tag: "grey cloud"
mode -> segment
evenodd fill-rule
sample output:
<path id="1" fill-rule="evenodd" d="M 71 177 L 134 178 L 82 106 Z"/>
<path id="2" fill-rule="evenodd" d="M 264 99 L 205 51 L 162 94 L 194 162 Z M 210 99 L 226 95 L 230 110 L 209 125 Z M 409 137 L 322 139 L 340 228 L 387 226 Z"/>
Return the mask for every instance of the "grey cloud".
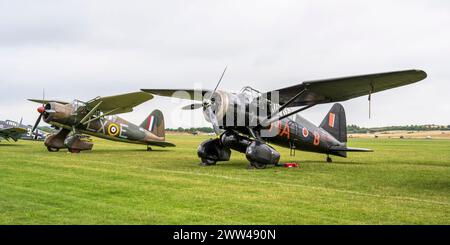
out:
<path id="1" fill-rule="evenodd" d="M 39 97 L 44 86 L 48 95 L 68 100 L 74 98 L 87 99 L 97 96 L 133 91 L 142 88 L 188 88 L 199 82 L 206 88 L 213 87 L 225 64 L 230 67 L 220 88 L 237 91 L 244 85 L 250 85 L 260 90 L 265 91 L 287 86 L 306 80 L 415 68 L 426 70 L 430 76 L 427 80 L 414 85 L 374 95 L 374 118 L 367 120 L 367 97 L 345 102 L 349 122 L 369 126 L 423 123 L 450 123 L 448 68 L 450 53 L 450 33 L 446 30 L 450 24 L 450 3 L 446 1 L 152 1 L 38 1 L 0 1 L 0 85 L 8 87 L 8 93 L 3 95 L 1 100 L 11 106 L 2 109 L 2 116 L 14 117 L 18 112 L 29 118 L 35 118 L 35 105 L 24 101 L 25 97 Z M 159 98 L 143 105 L 125 117 L 137 122 L 156 106 L 169 114 L 173 107 L 169 99 Z M 323 105 L 305 112 L 305 116 L 318 123 L 331 105 Z M 201 113 L 196 113 L 194 117 L 199 118 L 200 124 L 207 125 L 201 118 Z M 180 122 L 180 126 L 194 126 L 187 122 Z"/>

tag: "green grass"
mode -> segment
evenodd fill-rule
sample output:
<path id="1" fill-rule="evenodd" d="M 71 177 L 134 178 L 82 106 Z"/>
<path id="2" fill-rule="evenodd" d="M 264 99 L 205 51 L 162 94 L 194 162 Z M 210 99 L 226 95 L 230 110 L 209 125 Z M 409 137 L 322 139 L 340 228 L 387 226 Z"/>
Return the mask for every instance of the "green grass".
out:
<path id="1" fill-rule="evenodd" d="M 247 162 L 243 154 L 233 152 L 231 161 L 208 167 L 200 167 L 196 152 L 197 145 L 207 137 L 200 136 L 168 136 L 168 140 L 177 144 L 176 148 L 157 148 L 152 152 L 144 151 L 145 146 L 112 142 L 95 139 L 94 151 L 72 154 L 63 151 L 49 154 L 41 142 L 21 141 L 16 143 L 0 142 L 0 224 L 450 224 L 450 140 L 352 139 L 349 146 L 373 148 L 375 153 L 350 153 L 347 159 L 334 157 L 334 163 L 326 164 L 324 155 L 297 151 L 296 158 L 290 157 L 288 149 L 277 148 L 282 152 L 282 161 L 297 161 L 301 166 L 296 169 L 273 167 L 263 170 L 246 170 Z"/>

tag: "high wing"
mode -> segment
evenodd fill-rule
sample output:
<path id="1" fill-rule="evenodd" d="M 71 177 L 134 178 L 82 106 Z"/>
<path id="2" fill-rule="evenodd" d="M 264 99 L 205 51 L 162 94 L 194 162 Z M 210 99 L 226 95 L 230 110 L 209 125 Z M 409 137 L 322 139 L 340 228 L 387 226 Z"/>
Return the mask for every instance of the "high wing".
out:
<path id="1" fill-rule="evenodd" d="M 426 78 L 427 74 L 421 70 L 405 70 L 403 71 L 399 71 L 383 73 L 347 77 L 310 81 L 306 81 L 294 86 L 283 88 L 275 91 L 279 92 L 279 103 L 282 105 L 288 102 L 292 98 L 302 91 L 304 92 L 286 107 L 293 107 L 317 104 L 343 101 L 393 88 L 398 87 L 417 82 Z M 274 91 L 265 93 L 267 94 Z"/>
<path id="2" fill-rule="evenodd" d="M 91 100 L 86 103 L 86 107 L 90 110 L 94 108 L 98 105 L 96 109 L 105 113 L 112 114 L 117 114 L 129 112 L 133 111 L 133 107 L 145 102 L 153 98 L 153 95 L 143 92 L 134 92 L 130 93 L 112 96 L 102 97 L 97 97 Z"/>
<path id="3" fill-rule="evenodd" d="M 3 138 L 7 140 L 10 138 L 14 140 L 15 141 L 17 141 L 23 134 L 28 132 L 27 129 L 18 127 L 13 127 L 9 128 L 4 128 L 0 129 L 0 138 Z"/>
<path id="4" fill-rule="evenodd" d="M 34 99 L 27 99 L 30 101 L 42 104 L 45 104 L 50 102 L 54 102 L 62 104 L 69 104 L 69 102 L 62 101 L 56 100 L 50 100 Z"/>
<path id="5" fill-rule="evenodd" d="M 183 89 L 141 89 L 142 91 L 156 95 L 167 97 L 173 97 L 183 99 L 187 99 L 201 101 L 203 100 L 203 96 L 207 93 L 212 91 L 208 90 L 203 90 Z"/>

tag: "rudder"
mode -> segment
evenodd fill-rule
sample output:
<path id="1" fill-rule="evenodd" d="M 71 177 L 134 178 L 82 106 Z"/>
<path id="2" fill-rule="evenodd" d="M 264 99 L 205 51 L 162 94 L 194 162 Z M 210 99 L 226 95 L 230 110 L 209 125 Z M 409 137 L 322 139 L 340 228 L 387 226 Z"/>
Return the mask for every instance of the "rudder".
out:
<path id="1" fill-rule="evenodd" d="M 346 119 L 344 107 L 340 104 L 339 103 L 335 103 L 326 116 L 320 125 L 320 127 L 329 133 L 339 141 L 342 142 L 347 142 L 347 132 Z"/>
<path id="2" fill-rule="evenodd" d="M 157 136 L 160 137 L 165 137 L 165 127 L 163 113 L 159 110 L 156 109 L 141 123 L 140 127 L 141 127 L 151 132 Z"/>

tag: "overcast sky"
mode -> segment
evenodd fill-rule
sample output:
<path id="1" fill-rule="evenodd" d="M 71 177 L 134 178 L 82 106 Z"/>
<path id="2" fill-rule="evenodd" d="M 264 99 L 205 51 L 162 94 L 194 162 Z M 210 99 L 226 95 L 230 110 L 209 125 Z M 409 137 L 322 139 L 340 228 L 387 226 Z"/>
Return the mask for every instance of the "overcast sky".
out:
<path id="1" fill-rule="evenodd" d="M 45 87 L 46 97 L 70 101 L 75 98 L 88 100 L 94 97 L 137 91 L 142 88 L 192 88 L 195 84 L 212 89 L 226 64 L 229 68 L 219 89 L 239 91 L 244 84 L 265 91 L 293 85 L 308 80 L 407 69 L 423 69 L 429 74 L 427 79 L 415 84 L 379 93 L 373 96 L 373 117 L 369 120 L 367 97 L 355 99 L 343 103 L 347 114 L 347 122 L 364 126 L 377 126 L 415 124 L 450 124 L 450 1 L 360 1 L 228 1 L 62 1 L 20 1 L 0 0 L 0 120 L 7 118 L 18 120 L 23 116 L 26 123 L 32 124 L 37 117 L 37 104 L 25 100 L 29 98 L 40 98 Z M 165 114 L 167 127 L 208 126 L 200 111 L 183 113 L 179 108 L 189 102 L 174 101 L 169 98 L 157 97 L 136 108 L 134 112 L 122 116 L 138 124 L 155 108 L 160 108 Z M 301 115 L 318 124 L 332 104 L 316 106 Z"/>

